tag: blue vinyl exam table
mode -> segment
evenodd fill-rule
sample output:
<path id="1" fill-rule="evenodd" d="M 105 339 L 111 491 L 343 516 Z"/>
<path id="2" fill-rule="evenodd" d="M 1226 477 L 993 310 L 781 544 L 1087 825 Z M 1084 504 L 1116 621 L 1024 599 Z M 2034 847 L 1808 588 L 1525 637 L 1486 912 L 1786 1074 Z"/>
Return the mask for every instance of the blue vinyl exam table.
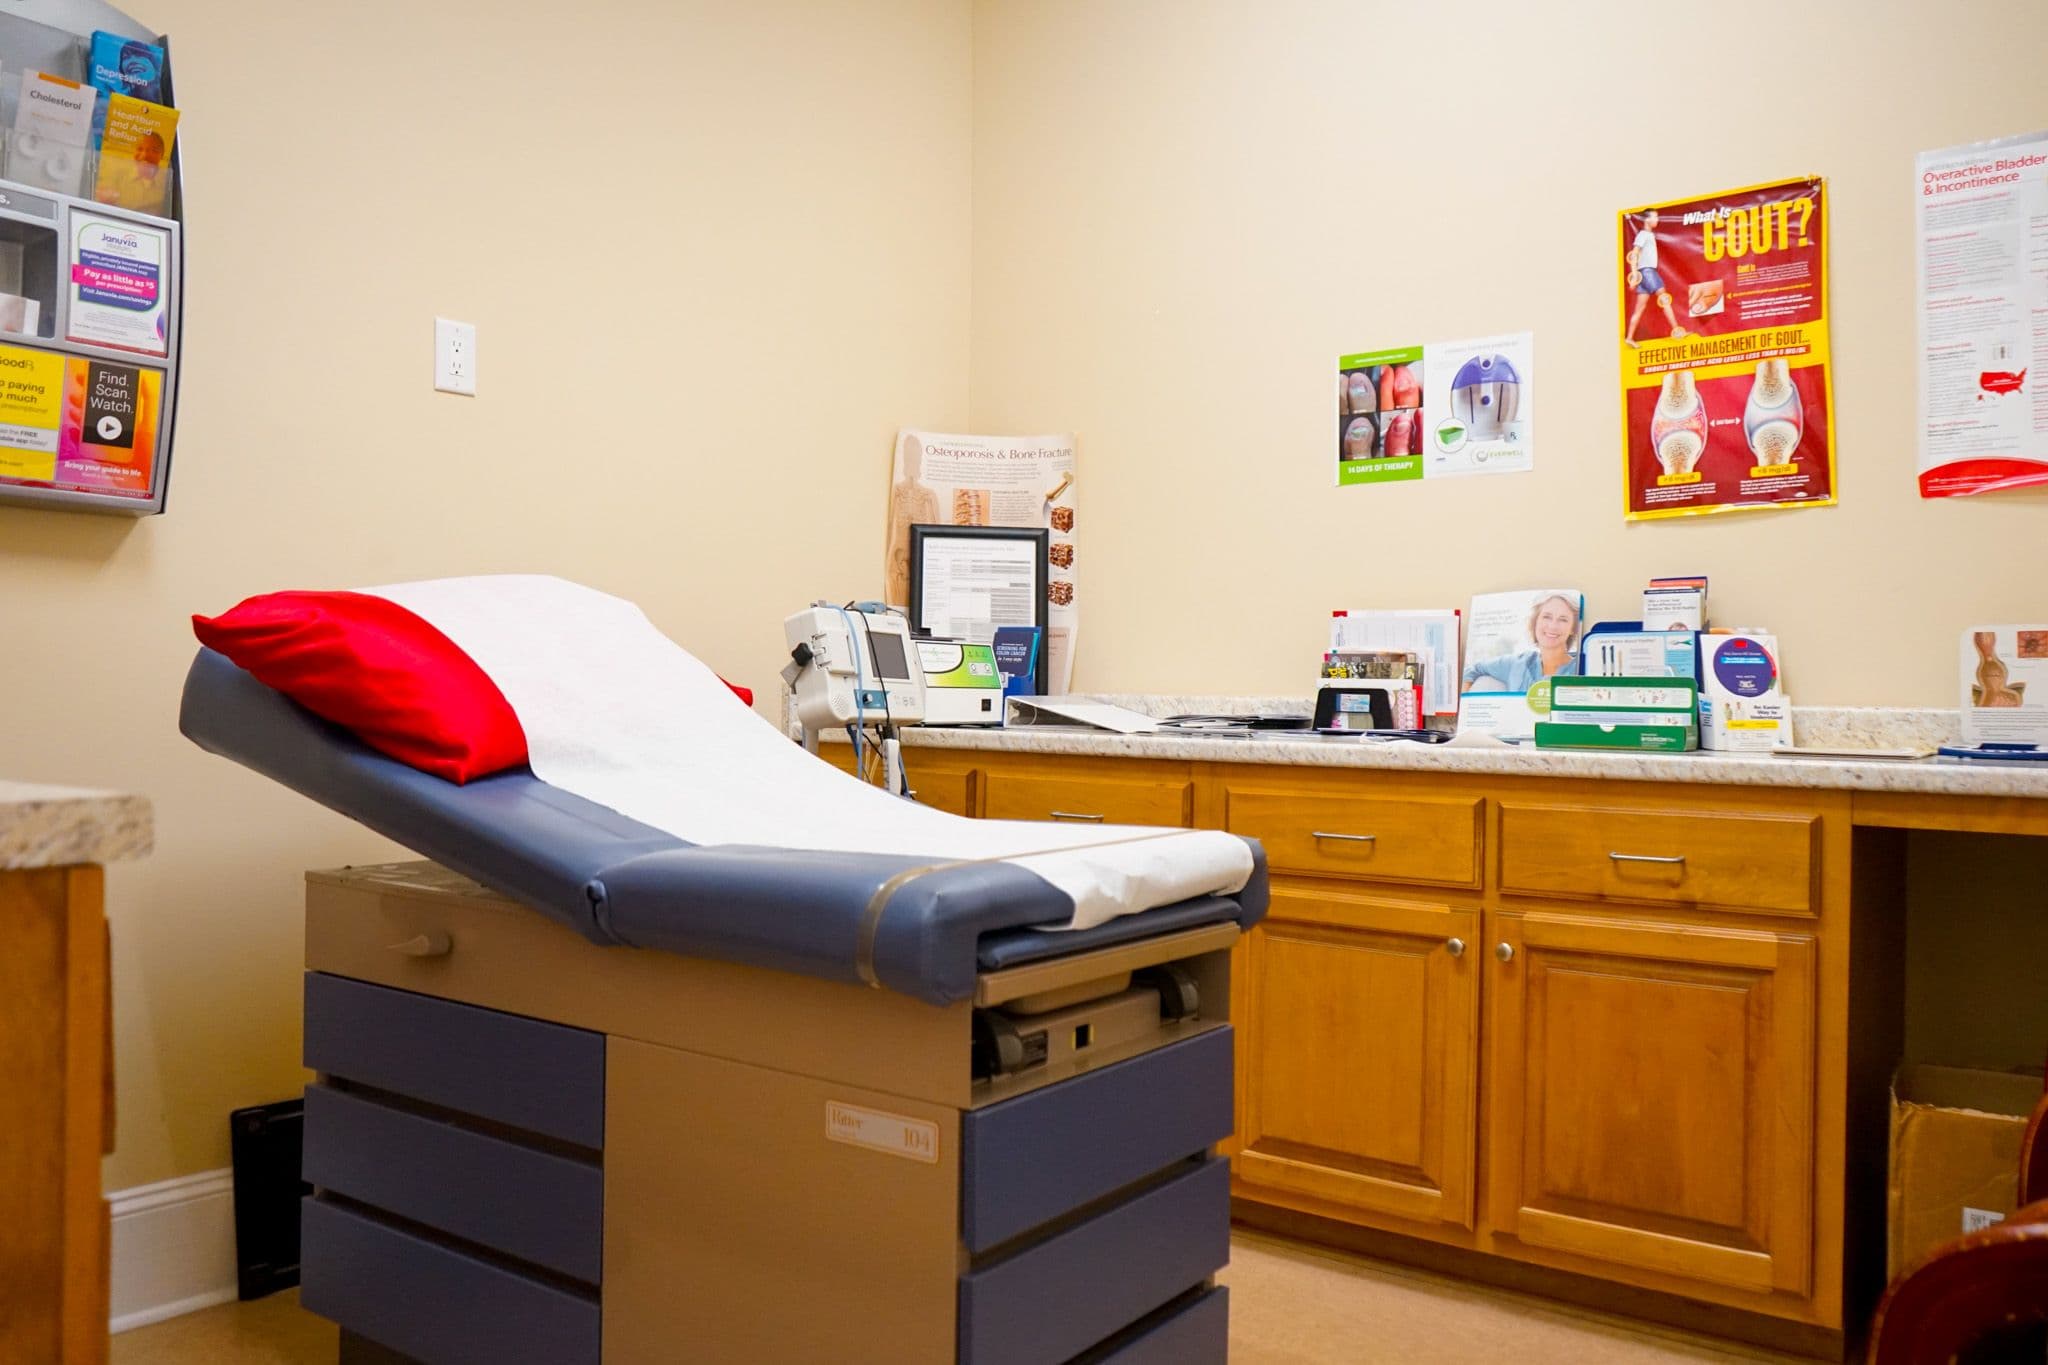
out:
<path id="1" fill-rule="evenodd" d="M 1228 1167 L 1211 1150 L 1233 1128 L 1230 946 L 1265 910 L 1264 857 L 1241 894 L 1194 899 L 1066 933 L 1033 928 L 1065 919 L 1071 903 L 1035 875 L 1002 861 L 952 864 L 889 856 L 692 845 L 516 771 L 458 787 L 380 756 L 207 650 L 186 680 L 180 728 L 199 745 L 263 773 L 432 860 L 307 874 L 304 1063 L 319 1076 L 306 1092 L 301 1300 L 342 1327 L 342 1361 L 469 1365 L 720 1362 L 1198 1365 L 1226 1359 L 1227 1291 L 1211 1280 L 1228 1259 Z"/>

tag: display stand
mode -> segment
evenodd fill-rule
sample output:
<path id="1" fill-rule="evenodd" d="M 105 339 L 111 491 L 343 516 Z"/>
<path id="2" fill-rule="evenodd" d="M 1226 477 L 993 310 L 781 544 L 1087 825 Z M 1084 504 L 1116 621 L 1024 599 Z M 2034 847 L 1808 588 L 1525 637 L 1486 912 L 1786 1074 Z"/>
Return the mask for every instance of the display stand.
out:
<path id="1" fill-rule="evenodd" d="M 46 72 L 60 94 L 66 82 L 89 83 L 90 41 L 95 30 L 163 49 L 161 104 L 176 108 L 170 42 L 101 0 L 17 0 L 0 14 L 0 502 L 138 516 L 163 512 L 170 473 L 181 347 L 183 238 L 182 129 L 159 164 L 142 150 L 129 157 L 98 145 L 76 148 L 26 130 L 21 118 L 22 72 Z M 166 184 L 160 214 L 95 201 L 124 169 Z"/>

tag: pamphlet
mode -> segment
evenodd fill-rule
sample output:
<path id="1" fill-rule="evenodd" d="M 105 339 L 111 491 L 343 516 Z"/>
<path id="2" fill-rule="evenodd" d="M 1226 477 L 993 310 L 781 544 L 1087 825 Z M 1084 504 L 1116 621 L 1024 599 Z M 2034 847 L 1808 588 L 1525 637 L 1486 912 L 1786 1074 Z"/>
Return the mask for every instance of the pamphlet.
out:
<path id="1" fill-rule="evenodd" d="M 1073 653 L 1078 635 L 1075 444 L 1071 435 L 996 437 L 904 430 L 898 433 L 893 469 L 885 563 L 885 589 L 890 603 L 909 603 L 909 527 L 914 524 L 1048 529 L 1048 638 L 1043 642 L 1042 677 L 1049 693 L 1062 694 L 1071 686 Z M 971 623 L 957 624 L 948 632 L 985 643 L 992 639 L 993 623 L 985 620 L 977 631 Z"/>
<path id="2" fill-rule="evenodd" d="M 2028 625 L 1978 625 L 1962 632 L 1960 651 L 1962 738 L 1966 746 L 1994 742 L 2048 744 L 2048 624 Z"/>
<path id="3" fill-rule="evenodd" d="M 1433 610 L 1341 611 L 1332 613 L 1330 651 L 1393 650 L 1412 652 L 1421 662 L 1425 720 L 1448 722 L 1459 710 L 1460 674 L 1460 613 L 1453 609 Z"/>
<path id="4" fill-rule="evenodd" d="M 1679 201 L 1647 205 L 1619 213 L 1615 263 L 1620 290 L 1617 320 L 1624 419 L 1624 515 L 1635 520 L 1753 509 L 1831 505 L 1836 497 L 1826 293 L 1827 200 L 1820 177 L 1804 177 Z"/>
<path id="5" fill-rule="evenodd" d="M 1471 731 L 1509 739 L 1530 739 L 1538 716 L 1548 712 L 1549 679 L 1560 673 L 1577 673 L 1584 604 L 1583 592 L 1575 588 L 1545 588 L 1474 596 L 1471 604 L 1458 719 L 1460 733 Z"/>
<path id="6" fill-rule="evenodd" d="M 168 352 L 168 301 L 164 286 L 170 236 L 165 230 L 104 215 L 75 211 L 70 217 L 68 340 L 161 356 Z"/>
<path id="7" fill-rule="evenodd" d="M 1337 486 L 1526 471 L 1533 467 L 1534 366 L 1532 332 L 1394 347 L 1340 356 L 1338 363 Z"/>
<path id="8" fill-rule="evenodd" d="M 6 178 L 21 184 L 74 195 L 81 192 L 87 151 L 91 143 L 98 90 L 36 70 L 23 70 L 19 84 L 19 97 L 6 157 Z"/>
<path id="9" fill-rule="evenodd" d="M 0 345 L 0 482 L 48 484 L 54 482 L 64 410 L 66 357 L 47 351 Z"/>
<path id="10" fill-rule="evenodd" d="M 163 376 L 162 371 L 72 356 L 65 361 L 64 419 L 54 482 L 57 487 L 147 499 L 152 491 Z"/>
<path id="11" fill-rule="evenodd" d="M 161 216 L 166 207 L 170 183 L 168 168 L 179 116 L 175 109 L 122 94 L 108 95 L 93 197 L 100 202 Z"/>
<path id="12" fill-rule="evenodd" d="M 90 84 L 104 95 L 123 94 L 142 100 L 160 104 L 164 102 L 163 80 L 165 61 L 165 50 L 156 44 L 103 31 L 96 31 L 91 35 L 88 77 Z"/>
<path id="13" fill-rule="evenodd" d="M 2048 484 L 2048 405 L 2040 366 L 2048 357 L 2048 269 L 2044 269 L 2043 229 L 2048 223 L 2048 132 L 1920 154 L 1917 169 L 1918 282 L 1920 305 L 1920 424 L 1918 483 L 1923 498 L 1950 497 Z"/>

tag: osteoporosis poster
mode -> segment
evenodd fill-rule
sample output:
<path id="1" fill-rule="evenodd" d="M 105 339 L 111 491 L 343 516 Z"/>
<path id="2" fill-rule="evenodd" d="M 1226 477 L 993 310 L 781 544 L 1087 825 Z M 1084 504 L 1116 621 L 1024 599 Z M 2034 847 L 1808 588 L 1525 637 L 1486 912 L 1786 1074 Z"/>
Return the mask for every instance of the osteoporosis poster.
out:
<path id="1" fill-rule="evenodd" d="M 1381 349 L 1340 356 L 1338 363 L 1337 486 L 1421 479 L 1520 472 L 1532 469 L 1535 389 L 1532 333 L 1522 333 Z"/>
<path id="2" fill-rule="evenodd" d="M 1917 160 L 1918 295 L 1920 303 L 1920 433 L 1917 480 L 1923 497 L 1951 497 L 2048 483 L 2048 392 L 2040 381 L 2040 363 L 2048 354 L 2048 132 L 1921 154 Z"/>
<path id="3" fill-rule="evenodd" d="M 1826 307 L 1826 211 L 1823 180 L 1815 176 L 1755 186 L 1702 198 L 1643 206 L 1620 213 L 1617 252 L 1626 517 L 1633 520 L 1755 509 L 1828 505 L 1835 500 L 1831 383 Z"/>
<path id="4" fill-rule="evenodd" d="M 903 430 L 897 437 L 890 497 L 885 576 L 889 602 L 905 605 L 909 600 L 909 527 L 914 524 L 1043 528 L 1048 529 L 1048 627 L 1043 678 L 1052 694 L 1065 694 L 1070 688 L 1073 652 L 1078 632 L 1075 446 L 1072 436 L 995 437 Z M 1016 623 L 993 619 L 984 601 L 978 622 L 971 601 L 951 615 L 960 633 L 983 644 L 992 641 L 996 626 Z"/>

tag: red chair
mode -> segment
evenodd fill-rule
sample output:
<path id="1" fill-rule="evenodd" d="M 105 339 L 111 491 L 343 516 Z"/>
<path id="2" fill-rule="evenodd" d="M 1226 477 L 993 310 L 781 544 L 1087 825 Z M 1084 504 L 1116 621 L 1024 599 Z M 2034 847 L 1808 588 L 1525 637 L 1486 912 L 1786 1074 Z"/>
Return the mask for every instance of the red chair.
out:
<path id="1" fill-rule="evenodd" d="M 1986 1365 L 2011 1361 L 2039 1365 L 2048 1360 L 2048 1243 L 2048 1093 L 2033 1111 L 2024 1134 L 2019 1165 L 2019 1208 L 2003 1222 L 1945 1244 L 1889 1287 L 1872 1326 L 1869 1365 Z"/>

